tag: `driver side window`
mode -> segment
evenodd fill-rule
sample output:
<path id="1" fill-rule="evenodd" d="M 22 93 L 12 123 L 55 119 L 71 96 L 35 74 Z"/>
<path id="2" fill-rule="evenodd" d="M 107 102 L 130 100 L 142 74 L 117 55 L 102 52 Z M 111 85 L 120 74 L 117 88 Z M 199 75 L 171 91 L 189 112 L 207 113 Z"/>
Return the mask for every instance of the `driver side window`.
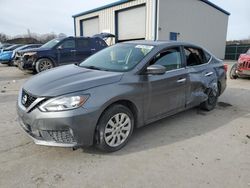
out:
<path id="1" fill-rule="evenodd" d="M 69 40 L 67 40 L 62 43 L 61 45 L 63 49 L 70 49 L 75 48 L 75 40 L 73 39 Z"/>
<path id="2" fill-rule="evenodd" d="M 165 50 L 164 51 L 156 55 L 152 64 L 159 65 L 161 65 L 165 67 L 167 72 L 168 71 L 178 69 L 182 67 L 181 58 L 181 53 L 179 48 L 173 48 Z"/>

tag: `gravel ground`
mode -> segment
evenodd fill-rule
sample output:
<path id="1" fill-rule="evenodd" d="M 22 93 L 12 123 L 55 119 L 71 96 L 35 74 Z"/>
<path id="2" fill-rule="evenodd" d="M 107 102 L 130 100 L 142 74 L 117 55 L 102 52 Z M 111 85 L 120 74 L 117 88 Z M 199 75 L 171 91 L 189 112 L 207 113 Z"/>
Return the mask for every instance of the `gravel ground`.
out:
<path id="1" fill-rule="evenodd" d="M 0 188 L 11 187 L 84 187 L 88 188 L 97 187 L 117 188 L 122 187 L 140 187 L 144 188 L 151 187 L 187 187 L 194 188 L 198 187 L 229 188 L 250 188 L 250 136 L 250 111 L 250 79 L 228 80 L 228 88 L 220 98 L 217 108 L 210 112 L 205 112 L 198 109 L 192 109 L 164 119 L 152 124 L 136 130 L 131 140 L 125 148 L 117 152 L 109 154 L 103 154 L 92 148 L 74 150 L 67 148 L 48 147 L 35 145 L 17 123 L 17 116 L 15 108 L 18 91 L 25 80 L 32 75 L 23 73 L 16 68 L 0 65 L 0 165 Z M 234 62 L 227 62 L 230 66 Z"/>

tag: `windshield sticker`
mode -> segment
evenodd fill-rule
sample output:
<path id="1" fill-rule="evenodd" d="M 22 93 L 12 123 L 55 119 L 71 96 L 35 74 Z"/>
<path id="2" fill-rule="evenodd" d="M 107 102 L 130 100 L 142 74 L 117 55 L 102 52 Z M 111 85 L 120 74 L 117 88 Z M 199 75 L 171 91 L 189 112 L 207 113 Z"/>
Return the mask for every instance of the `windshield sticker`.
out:
<path id="1" fill-rule="evenodd" d="M 139 48 L 148 50 L 152 50 L 153 46 L 145 45 L 136 45 L 135 48 Z"/>

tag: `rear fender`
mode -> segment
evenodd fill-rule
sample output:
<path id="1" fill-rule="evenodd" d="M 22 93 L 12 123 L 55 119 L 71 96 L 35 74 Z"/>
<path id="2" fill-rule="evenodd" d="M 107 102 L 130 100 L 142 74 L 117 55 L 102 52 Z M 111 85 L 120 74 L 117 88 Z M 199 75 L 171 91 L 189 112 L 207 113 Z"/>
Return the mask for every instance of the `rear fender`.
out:
<path id="1" fill-rule="evenodd" d="M 187 86 L 186 105 L 188 107 L 196 106 L 205 101 L 208 99 L 208 95 L 211 90 L 211 88 L 214 93 L 218 93 L 218 80 L 216 71 L 212 69 L 203 69 L 205 70 L 200 70 L 200 72 L 190 72 L 189 75 L 189 81 L 190 83 L 188 87 Z M 209 76 L 204 76 L 209 72 L 213 72 L 213 74 Z"/>

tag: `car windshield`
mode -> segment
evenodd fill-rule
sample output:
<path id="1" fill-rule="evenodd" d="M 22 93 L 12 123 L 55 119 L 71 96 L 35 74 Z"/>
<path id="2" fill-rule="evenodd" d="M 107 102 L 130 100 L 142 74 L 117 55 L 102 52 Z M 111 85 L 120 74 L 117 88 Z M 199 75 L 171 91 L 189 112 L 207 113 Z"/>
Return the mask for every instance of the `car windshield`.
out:
<path id="1" fill-rule="evenodd" d="M 54 39 L 50 41 L 41 46 L 41 48 L 52 48 L 59 43 L 62 39 Z"/>
<path id="2" fill-rule="evenodd" d="M 107 48 L 101 51 L 90 57 L 80 64 L 81 67 L 89 68 L 91 69 L 102 70 L 120 72 L 125 72 L 130 70 L 134 68 L 154 47 L 149 45 L 128 44 L 122 43 L 124 44 L 117 44 L 113 46 Z"/>

